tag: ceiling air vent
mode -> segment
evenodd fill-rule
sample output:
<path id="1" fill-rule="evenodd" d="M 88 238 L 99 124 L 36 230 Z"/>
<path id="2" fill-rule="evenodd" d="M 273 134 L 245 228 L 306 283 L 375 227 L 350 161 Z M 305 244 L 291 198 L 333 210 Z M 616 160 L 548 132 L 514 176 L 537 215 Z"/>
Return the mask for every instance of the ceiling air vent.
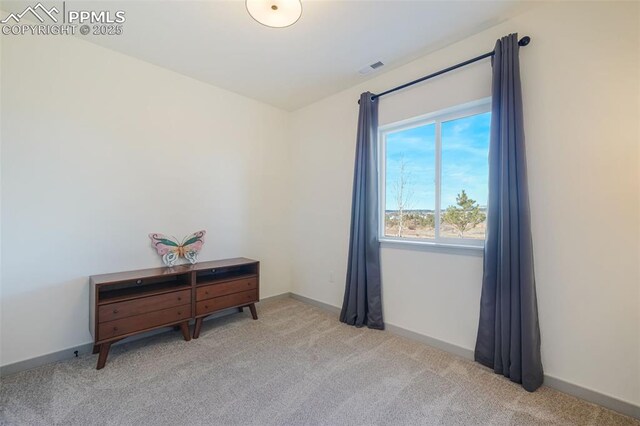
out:
<path id="1" fill-rule="evenodd" d="M 359 70 L 359 73 L 363 75 L 366 74 L 367 74 L 383 66 L 385 64 L 380 61 L 378 61 L 363 68 Z"/>

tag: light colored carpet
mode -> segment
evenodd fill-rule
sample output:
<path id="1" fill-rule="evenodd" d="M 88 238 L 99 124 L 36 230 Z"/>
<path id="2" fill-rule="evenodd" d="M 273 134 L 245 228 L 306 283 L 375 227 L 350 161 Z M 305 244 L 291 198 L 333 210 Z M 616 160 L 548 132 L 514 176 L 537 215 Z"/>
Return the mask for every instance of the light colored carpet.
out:
<path id="1" fill-rule="evenodd" d="M 279 299 L 259 306 L 259 321 L 250 320 L 248 312 L 205 322 L 200 339 L 184 343 L 179 332 L 166 333 L 113 348 L 105 370 L 95 371 L 96 356 L 87 356 L 42 367 L 3 378 L 0 391 L 1 424 L 76 424 L 177 425 L 181 424 L 306 425 L 535 425 L 539 424 L 586 425 L 640 425 L 635 420 L 544 387 L 532 394 L 481 366 L 418 343 L 383 332 L 346 326 L 324 311 L 292 299 Z"/>

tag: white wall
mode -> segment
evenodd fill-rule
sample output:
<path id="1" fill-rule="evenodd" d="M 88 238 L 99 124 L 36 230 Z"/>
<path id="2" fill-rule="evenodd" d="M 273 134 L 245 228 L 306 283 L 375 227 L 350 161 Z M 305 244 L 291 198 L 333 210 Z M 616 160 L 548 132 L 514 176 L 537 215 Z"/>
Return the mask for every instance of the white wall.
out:
<path id="1" fill-rule="evenodd" d="M 640 337 L 639 202 L 638 3 L 558 3 L 534 9 L 498 26 L 303 109 L 290 114 L 73 38 L 3 37 L 0 59 L 2 233 L 0 363 L 4 365 L 88 342 L 88 275 L 160 265 L 145 236 L 152 230 L 181 235 L 203 228 L 209 231 L 201 259 L 245 255 L 263 260 L 263 297 L 290 291 L 338 306 L 342 301 L 346 263 L 358 94 L 364 90 L 380 91 L 492 49 L 495 39 L 515 30 L 534 38 L 522 52 L 527 141 L 544 366 L 549 375 L 640 405 Z M 480 256 L 388 248 L 382 249 L 385 321 L 472 350 L 477 326 L 482 260 Z M 490 67 L 486 61 L 381 100 L 381 125 L 489 95 Z"/>
<path id="2" fill-rule="evenodd" d="M 1 242 L 2 236 L 2 179 L 1 166 L 0 168 L 0 342 L 2 342 L 2 336 L 3 338 L 2 329 L 2 284 L 2 246 Z M 0 40 L 0 166 L 2 161 L 2 100 L 1 102 L 2 96 L 2 59 L 2 47 L 3 43 L 1 38 Z M 0 365 L 2 359 L 0 355 Z"/>
<path id="3" fill-rule="evenodd" d="M 90 342 L 88 327 L 89 275 L 161 265 L 146 234 L 158 231 L 180 237 L 202 228 L 208 230 L 201 260 L 239 256 L 255 257 L 263 262 L 262 297 L 290 291 L 284 216 L 287 211 L 288 161 L 286 131 L 288 113 L 74 38 L 66 37 L 2 37 L 2 58 L 2 276 L 2 321 L 1 365 L 8 364 Z"/>
<path id="4" fill-rule="evenodd" d="M 591 3 L 559 2 L 538 7 L 493 28 L 294 113 L 291 122 L 294 212 L 292 266 L 292 285 L 295 293 L 337 306 L 342 302 L 346 264 L 358 95 L 364 91 L 378 92 L 492 49 L 496 39 L 513 31 L 532 36 L 532 44 L 521 51 L 521 57 L 536 268 L 544 369 L 548 375 L 639 405 L 640 401 L 640 377 L 639 162 L 639 12 L 637 3 Z M 386 322 L 470 349 L 475 345 L 483 260 L 479 256 L 388 248 L 382 250 L 384 311 Z M 490 66 L 488 60 L 380 100 L 380 122 L 384 124 L 490 95 Z"/>

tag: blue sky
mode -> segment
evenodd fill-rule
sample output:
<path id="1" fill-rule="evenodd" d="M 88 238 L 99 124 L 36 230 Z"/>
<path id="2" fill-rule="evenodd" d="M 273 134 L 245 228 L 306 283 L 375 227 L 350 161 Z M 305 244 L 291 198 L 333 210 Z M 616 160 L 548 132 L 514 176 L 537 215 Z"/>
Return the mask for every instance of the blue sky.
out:
<path id="1" fill-rule="evenodd" d="M 456 195 L 464 188 L 469 197 L 475 200 L 482 206 L 486 206 L 488 187 L 488 154 L 490 119 L 490 113 L 484 113 L 442 123 L 442 208 L 455 204 Z M 403 158 L 408 177 L 409 201 L 408 209 L 435 209 L 435 124 L 415 128 L 388 134 L 386 149 L 386 210 L 396 210 L 394 182 L 398 181 L 400 164 Z"/>

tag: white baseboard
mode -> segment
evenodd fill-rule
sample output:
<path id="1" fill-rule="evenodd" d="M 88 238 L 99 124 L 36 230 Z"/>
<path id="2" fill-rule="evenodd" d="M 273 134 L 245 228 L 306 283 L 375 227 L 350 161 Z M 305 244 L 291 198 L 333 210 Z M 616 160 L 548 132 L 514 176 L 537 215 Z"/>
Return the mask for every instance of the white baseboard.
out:
<path id="1" fill-rule="evenodd" d="M 315 306 L 336 315 L 339 315 L 342 309 L 339 307 L 322 302 L 293 293 L 290 293 L 290 297 L 296 300 Z"/>
<path id="2" fill-rule="evenodd" d="M 0 367 L 0 377 L 39 367 L 45 365 L 83 355 L 90 354 L 93 348 L 93 341 L 82 344 L 65 349 L 42 355 L 32 358 L 1 366 Z M 132 336 L 116 343 L 112 346 L 129 343 L 134 341 L 151 337 L 155 335 L 173 331 L 171 328 L 163 328 Z M 237 307 L 225 310 L 221 311 L 204 318 L 206 321 L 239 312 Z M 258 303 L 259 304 L 283 298 L 290 298 L 290 292 L 264 298 Z M 181 339 L 182 334 L 177 332 Z"/>
<path id="3" fill-rule="evenodd" d="M 640 418 L 640 406 L 552 376 L 545 375 L 544 385 L 570 395 L 596 404 L 631 417 Z M 71 358 L 79 356 L 91 353 L 94 342 L 84 344 L 7 365 L 0 366 L 0 377 Z M 460 346 L 390 324 L 386 324 L 386 332 L 413 340 L 444 351 L 468 360 L 473 360 L 473 350 Z M 291 298 L 317 307 L 338 316 L 341 308 L 293 293 L 287 292 L 262 299 L 260 303 L 286 298 Z M 117 343 L 120 344 L 151 337 L 156 334 L 173 331 L 165 328 L 134 336 Z M 237 308 L 232 308 L 209 316 L 206 320 L 213 319 L 232 314 L 237 312 Z"/>
<path id="4" fill-rule="evenodd" d="M 640 406 L 634 404 L 567 381 L 548 375 L 544 375 L 544 385 L 553 389 L 604 407 L 628 416 L 640 419 Z M 473 361 L 474 357 L 473 350 L 466 348 L 393 325 L 386 323 L 384 328 L 387 332 L 413 340 L 458 356 Z M 303 296 L 297 294 L 291 293 L 291 298 L 320 308 L 335 315 L 339 315 L 341 308 Z"/>
<path id="5" fill-rule="evenodd" d="M 427 345 L 461 357 L 466 359 L 473 360 L 473 351 L 447 342 L 414 332 L 392 324 L 385 323 L 385 331 L 413 340 L 418 341 Z M 320 308 L 336 315 L 340 314 L 340 308 L 332 305 L 292 293 L 290 297 L 300 301 Z"/>

